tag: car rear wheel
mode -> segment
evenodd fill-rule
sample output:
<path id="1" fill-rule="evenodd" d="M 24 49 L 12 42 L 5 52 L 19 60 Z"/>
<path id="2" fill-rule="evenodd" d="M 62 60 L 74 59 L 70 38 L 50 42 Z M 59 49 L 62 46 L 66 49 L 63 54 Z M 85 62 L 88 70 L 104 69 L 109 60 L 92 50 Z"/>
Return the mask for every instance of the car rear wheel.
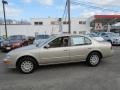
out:
<path id="1" fill-rule="evenodd" d="M 86 61 L 88 65 L 89 65 L 93 67 L 94 67 L 100 64 L 100 62 L 101 58 L 99 53 L 98 52 L 94 52 L 90 54 L 89 55 Z"/>
<path id="2" fill-rule="evenodd" d="M 29 57 L 23 57 L 25 58 L 21 58 L 18 63 L 17 65 L 17 69 L 21 72 L 25 74 L 30 74 L 31 73 L 36 69 L 37 65 L 35 61 L 33 61 L 35 60 Z"/>

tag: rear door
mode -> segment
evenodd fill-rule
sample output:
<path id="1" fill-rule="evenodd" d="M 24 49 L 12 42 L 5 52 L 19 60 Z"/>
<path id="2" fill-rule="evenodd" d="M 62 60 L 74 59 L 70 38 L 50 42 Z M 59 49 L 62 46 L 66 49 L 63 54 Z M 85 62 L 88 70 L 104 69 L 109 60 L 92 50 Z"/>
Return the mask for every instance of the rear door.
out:
<path id="1" fill-rule="evenodd" d="M 91 50 L 92 48 L 92 43 L 90 39 L 86 37 L 82 36 L 73 36 L 71 37 L 71 41 L 70 54 L 70 60 L 75 61 L 79 61 L 85 59 L 86 59 L 86 57 Z"/>

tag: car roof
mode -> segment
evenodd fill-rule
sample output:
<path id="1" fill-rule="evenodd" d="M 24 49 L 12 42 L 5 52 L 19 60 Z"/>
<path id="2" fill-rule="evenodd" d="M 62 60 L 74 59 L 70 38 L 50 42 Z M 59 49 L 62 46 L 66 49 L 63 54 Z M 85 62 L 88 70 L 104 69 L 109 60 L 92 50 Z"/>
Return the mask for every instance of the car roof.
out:
<path id="1" fill-rule="evenodd" d="M 82 36 L 89 37 L 89 36 L 81 34 L 59 34 L 57 35 L 51 35 L 54 36 L 58 37 L 71 36 Z"/>

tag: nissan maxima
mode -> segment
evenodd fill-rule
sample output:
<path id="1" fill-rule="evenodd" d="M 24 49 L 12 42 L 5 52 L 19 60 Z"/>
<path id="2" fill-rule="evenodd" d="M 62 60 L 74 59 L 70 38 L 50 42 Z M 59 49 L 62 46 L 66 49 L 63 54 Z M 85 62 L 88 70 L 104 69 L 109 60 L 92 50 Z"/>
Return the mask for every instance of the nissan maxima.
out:
<path id="1" fill-rule="evenodd" d="M 39 65 L 46 65 L 55 64 L 66 63 L 70 63 L 84 61 L 89 65 L 93 67 L 94 67 L 100 64 L 102 58 L 104 58 L 112 56 L 112 47 L 110 43 L 106 42 L 102 42 L 96 41 L 96 40 L 84 35 L 54 35 L 56 36 L 51 36 L 50 38 L 46 40 L 41 43 L 39 43 L 24 47 L 17 49 L 14 50 L 8 53 L 4 59 L 4 63 L 10 68 L 15 68 L 21 72 L 27 74 L 31 73 L 35 70 L 36 70 Z"/>

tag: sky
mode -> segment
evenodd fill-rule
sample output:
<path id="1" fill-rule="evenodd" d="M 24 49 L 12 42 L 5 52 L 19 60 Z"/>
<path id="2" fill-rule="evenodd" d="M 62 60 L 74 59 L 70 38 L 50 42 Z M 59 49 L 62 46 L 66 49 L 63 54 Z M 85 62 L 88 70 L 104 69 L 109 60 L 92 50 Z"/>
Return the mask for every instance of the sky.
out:
<path id="1" fill-rule="evenodd" d="M 19 19 L 24 19 L 28 20 L 32 18 L 44 18 L 51 17 L 55 18 L 62 17 L 63 15 L 65 4 L 66 0 L 6 0 L 8 3 L 8 5 L 5 5 L 6 9 L 6 17 L 10 19 L 16 19 L 21 20 Z M 88 5 L 90 5 L 99 6 L 99 7 L 111 9 L 113 11 L 106 10 L 94 9 L 87 6 L 81 5 L 75 5 L 71 4 L 71 17 L 84 17 L 86 18 L 92 16 L 96 14 L 120 14 L 119 11 L 120 13 L 120 0 L 103 0 L 105 1 L 99 0 L 71 0 L 71 2 L 77 2 L 79 1 L 84 3 Z M 0 17 L 3 17 L 2 0 L 1 0 L 0 5 Z"/>

